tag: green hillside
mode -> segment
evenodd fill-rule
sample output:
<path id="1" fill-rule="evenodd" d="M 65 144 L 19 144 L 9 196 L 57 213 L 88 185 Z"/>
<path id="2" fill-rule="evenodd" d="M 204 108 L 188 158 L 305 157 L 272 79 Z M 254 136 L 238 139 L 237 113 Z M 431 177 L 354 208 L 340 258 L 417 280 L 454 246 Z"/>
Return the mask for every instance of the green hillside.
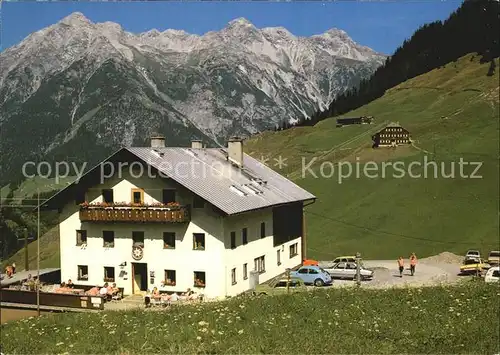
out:
<path id="1" fill-rule="evenodd" d="M 23 199 L 36 198 L 38 190 L 42 194 L 59 190 L 65 187 L 76 179 L 74 176 L 60 177 L 58 182 L 53 178 L 48 178 L 37 176 L 24 180 L 18 187 L 14 189 L 13 194 L 9 203 L 18 203 Z M 9 183 L 0 189 L 2 202 L 5 199 L 12 190 Z"/>
<path id="2" fill-rule="evenodd" d="M 283 131 L 263 133 L 246 142 L 245 151 L 257 158 L 269 158 L 268 165 L 316 195 L 319 200 L 306 210 L 308 245 L 308 258 L 329 259 L 340 254 L 350 254 L 360 251 L 365 258 L 394 258 L 414 252 L 421 257 L 447 251 L 462 253 L 469 248 L 479 248 L 485 253 L 499 248 L 498 222 L 499 178 L 499 75 L 487 76 L 489 64 L 480 64 L 478 56 L 468 55 L 457 61 L 405 82 L 387 91 L 384 96 L 343 116 L 350 117 L 369 115 L 376 117 L 374 124 L 336 128 L 336 118 L 327 119 L 312 127 L 298 127 Z M 371 135 L 392 121 L 398 122 L 411 133 L 415 146 L 371 149 Z M 428 168 L 428 178 L 411 178 L 408 174 L 408 164 L 418 161 L 423 163 L 425 157 L 445 166 L 445 174 L 449 174 L 455 162 L 455 178 L 444 178 L 440 172 L 435 179 L 433 167 Z M 354 173 L 358 162 L 361 173 L 359 179 L 354 175 L 339 182 L 338 165 L 334 166 L 333 177 L 321 177 L 320 170 L 322 162 L 353 162 Z M 482 162 L 478 175 L 483 175 L 481 179 L 461 178 L 458 163 L 462 157 L 465 162 Z M 385 178 L 381 177 L 382 163 L 401 161 L 407 173 L 403 178 L 392 177 L 393 169 L 387 167 Z M 377 163 L 379 178 L 363 177 L 363 168 L 368 160 Z M 317 157 L 311 168 L 319 178 L 315 178 L 306 170 L 305 177 L 301 169 Z M 284 157 L 287 165 L 280 170 L 273 158 Z M 464 166 L 464 175 L 470 176 L 476 168 Z M 331 173 L 331 166 L 325 165 L 323 171 L 326 176 Z M 422 173 L 423 167 L 410 169 L 413 174 Z"/>
<path id="3" fill-rule="evenodd" d="M 60 267 L 59 234 L 58 226 L 56 226 L 40 237 L 40 268 L 56 268 Z M 18 270 L 25 270 L 25 251 L 23 247 L 13 255 L 7 261 L 3 263 L 2 267 L 15 262 Z M 36 270 L 37 264 L 37 241 L 29 243 L 28 248 L 28 254 L 29 270 Z"/>

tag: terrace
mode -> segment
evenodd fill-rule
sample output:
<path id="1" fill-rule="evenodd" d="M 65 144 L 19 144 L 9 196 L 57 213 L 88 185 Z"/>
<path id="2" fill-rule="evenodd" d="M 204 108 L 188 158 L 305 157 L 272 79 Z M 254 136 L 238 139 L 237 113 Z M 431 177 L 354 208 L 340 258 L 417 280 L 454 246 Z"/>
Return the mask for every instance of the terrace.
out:
<path id="1" fill-rule="evenodd" d="M 84 203 L 80 205 L 79 217 L 82 222 L 115 222 L 138 223 L 182 223 L 190 221 L 190 210 L 189 206 L 182 206 L 176 203 L 162 204 L 138 204 L 116 203 L 111 204 L 101 203 L 92 204 Z"/>

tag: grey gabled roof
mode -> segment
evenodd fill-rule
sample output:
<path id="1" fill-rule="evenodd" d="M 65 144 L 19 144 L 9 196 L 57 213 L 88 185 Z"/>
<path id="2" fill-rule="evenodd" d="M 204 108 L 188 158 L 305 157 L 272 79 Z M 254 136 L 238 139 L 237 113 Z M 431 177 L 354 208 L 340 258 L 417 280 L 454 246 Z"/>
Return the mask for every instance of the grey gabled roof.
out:
<path id="1" fill-rule="evenodd" d="M 131 147 L 125 149 L 191 191 L 228 214 L 235 214 L 277 205 L 314 199 L 316 197 L 250 156 L 244 154 L 242 169 L 227 161 L 227 154 L 225 149 L 208 148 L 201 149 L 181 148 L 165 148 Z"/>
<path id="2" fill-rule="evenodd" d="M 227 160 L 227 150 L 212 148 L 197 149 L 187 148 L 167 148 L 130 147 L 122 148 L 88 171 L 78 180 L 72 183 L 41 204 L 39 208 L 50 209 L 60 209 L 70 198 L 74 198 L 75 191 L 82 188 L 100 183 L 102 176 L 102 171 L 107 162 L 132 161 L 144 162 L 160 172 L 161 176 L 170 178 L 210 203 L 228 215 L 290 203 L 316 199 L 316 197 L 250 156 L 244 154 L 242 169 L 236 166 Z"/>

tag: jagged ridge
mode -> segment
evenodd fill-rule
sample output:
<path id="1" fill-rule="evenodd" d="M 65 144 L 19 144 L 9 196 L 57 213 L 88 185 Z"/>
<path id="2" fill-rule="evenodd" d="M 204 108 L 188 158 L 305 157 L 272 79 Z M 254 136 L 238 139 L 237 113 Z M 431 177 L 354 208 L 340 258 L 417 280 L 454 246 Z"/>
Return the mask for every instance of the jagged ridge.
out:
<path id="1" fill-rule="evenodd" d="M 20 43 L 0 53 L 0 103 L 3 113 L 0 121 L 2 132 L 1 151 L 10 154 L 1 154 L 2 176 L 7 172 L 20 171 L 21 160 L 43 156 L 58 160 L 74 154 L 81 159 L 98 158 L 121 145 L 142 144 L 153 129 L 165 133 L 170 144 L 184 144 L 193 137 L 201 138 L 213 144 L 221 144 L 229 135 L 237 134 L 245 136 L 272 128 L 284 119 L 295 120 L 327 107 L 334 97 L 370 74 L 385 60 L 385 56 L 352 41 L 345 32 L 335 29 L 310 37 L 297 37 L 282 27 L 257 29 L 246 19 L 234 19 L 223 30 L 197 35 L 171 29 L 161 32 L 155 29 L 136 35 L 125 31 L 116 22 L 93 23 L 80 13 L 74 13 L 55 24 L 32 34 Z M 91 147 L 82 153 L 82 145 Z M 19 134 L 29 129 L 30 135 Z"/>

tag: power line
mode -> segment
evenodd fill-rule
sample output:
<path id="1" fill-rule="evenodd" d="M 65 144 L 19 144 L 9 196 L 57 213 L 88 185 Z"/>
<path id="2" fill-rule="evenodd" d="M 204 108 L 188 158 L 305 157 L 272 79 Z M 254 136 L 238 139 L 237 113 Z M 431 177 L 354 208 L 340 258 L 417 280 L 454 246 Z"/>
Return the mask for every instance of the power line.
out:
<path id="1" fill-rule="evenodd" d="M 326 216 L 314 212 L 308 211 L 304 212 L 329 220 L 346 225 L 351 227 L 360 229 L 374 233 L 384 234 L 399 237 L 406 239 L 417 240 L 421 241 L 438 243 L 445 244 L 455 244 L 470 245 L 470 242 L 448 241 L 443 241 L 424 238 L 411 236 L 395 233 L 388 232 L 362 226 L 347 222 L 341 220 Z M 497 247 L 498 243 L 484 243 L 484 242 L 480 244 L 487 245 L 496 245 Z"/>

